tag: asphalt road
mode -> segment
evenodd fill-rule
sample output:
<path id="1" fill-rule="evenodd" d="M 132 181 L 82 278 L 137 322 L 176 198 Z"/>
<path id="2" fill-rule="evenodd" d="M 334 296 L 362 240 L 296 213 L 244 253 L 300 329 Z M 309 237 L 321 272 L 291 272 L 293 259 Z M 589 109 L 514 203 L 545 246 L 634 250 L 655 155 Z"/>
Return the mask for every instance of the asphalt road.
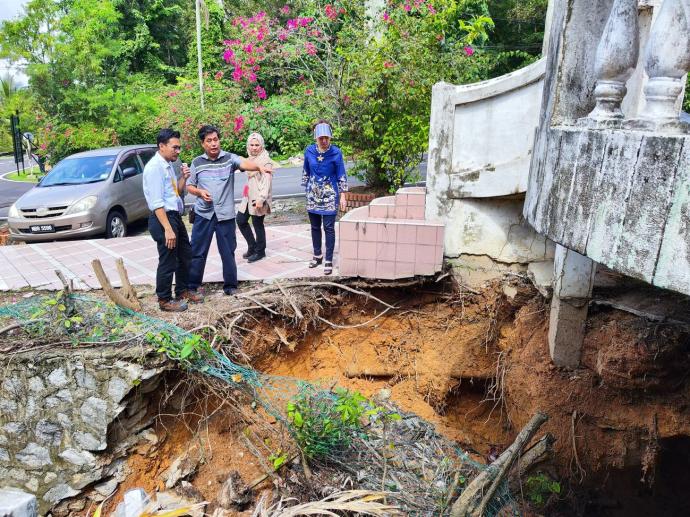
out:
<path id="1" fill-rule="evenodd" d="M 0 219 L 6 218 L 9 208 L 22 194 L 31 189 L 33 185 L 29 183 L 16 182 L 12 181 L 8 181 L 0 179 Z M 0 175 L 16 170 L 15 162 L 12 158 L 2 157 L 4 158 L 0 158 Z"/>

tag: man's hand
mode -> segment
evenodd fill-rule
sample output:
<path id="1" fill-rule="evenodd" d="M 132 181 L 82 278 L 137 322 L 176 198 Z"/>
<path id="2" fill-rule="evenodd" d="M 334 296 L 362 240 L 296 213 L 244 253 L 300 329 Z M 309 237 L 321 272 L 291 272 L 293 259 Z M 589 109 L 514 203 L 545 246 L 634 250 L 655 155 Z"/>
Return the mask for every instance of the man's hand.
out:
<path id="1" fill-rule="evenodd" d="M 256 209 L 260 209 L 263 207 L 264 201 L 259 199 L 254 202 L 254 205 Z"/>
<path id="2" fill-rule="evenodd" d="M 189 167 L 186 163 L 182 163 L 181 168 L 182 177 L 186 180 L 190 177 L 191 173 L 191 169 Z"/>
<path id="3" fill-rule="evenodd" d="M 212 198 L 210 192 L 204 189 L 199 189 L 199 197 L 200 197 L 206 202 L 211 202 Z"/>
<path id="4" fill-rule="evenodd" d="M 164 234 L 165 238 L 166 246 L 169 249 L 174 249 L 176 245 L 176 236 L 172 228 L 170 226 L 169 228 L 165 229 Z"/>
<path id="5" fill-rule="evenodd" d="M 340 211 L 345 211 L 347 207 L 347 201 L 345 197 L 343 196 L 341 196 L 339 201 L 339 205 Z"/>
<path id="6" fill-rule="evenodd" d="M 265 173 L 272 174 L 273 170 L 272 171 L 272 166 L 268 165 L 260 165 L 259 167 L 259 171 L 263 173 Z"/>

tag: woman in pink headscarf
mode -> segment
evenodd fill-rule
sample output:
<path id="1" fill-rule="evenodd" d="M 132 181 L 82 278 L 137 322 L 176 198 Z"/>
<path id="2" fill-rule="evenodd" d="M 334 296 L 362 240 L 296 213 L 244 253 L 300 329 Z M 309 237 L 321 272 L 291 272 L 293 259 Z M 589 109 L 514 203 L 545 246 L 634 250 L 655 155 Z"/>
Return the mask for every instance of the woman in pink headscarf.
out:
<path id="1" fill-rule="evenodd" d="M 236 221 L 239 229 L 248 244 L 248 251 L 242 256 L 251 263 L 265 258 L 266 238 L 264 224 L 264 216 L 271 212 L 272 192 L 272 173 L 263 173 L 259 171 L 247 171 L 248 181 L 244 188 L 242 201 L 238 210 Z M 272 168 L 272 162 L 264 146 L 264 138 L 258 133 L 251 133 L 247 140 L 247 150 L 249 159 L 258 164 Z M 249 223 L 250 215 L 254 229 L 253 233 Z"/>

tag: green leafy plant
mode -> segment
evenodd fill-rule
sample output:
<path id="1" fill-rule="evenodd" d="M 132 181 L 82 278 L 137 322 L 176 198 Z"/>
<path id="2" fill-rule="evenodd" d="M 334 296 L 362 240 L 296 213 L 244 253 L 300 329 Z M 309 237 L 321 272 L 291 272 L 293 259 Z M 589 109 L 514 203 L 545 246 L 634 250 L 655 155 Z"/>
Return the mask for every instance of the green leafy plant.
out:
<path id="1" fill-rule="evenodd" d="M 272 465 L 274 470 L 276 471 L 287 462 L 288 458 L 288 454 L 282 451 L 283 450 L 279 450 L 274 452 L 270 455 L 268 459 Z"/>
<path id="2" fill-rule="evenodd" d="M 561 487 L 560 483 L 552 479 L 547 475 L 541 472 L 528 477 L 525 483 L 526 494 L 531 503 L 539 507 L 544 506 L 548 500 L 553 495 L 558 495 L 561 491 Z"/>
<path id="3" fill-rule="evenodd" d="M 210 352 L 211 348 L 210 344 L 202 336 L 195 334 L 180 339 L 164 331 L 156 333 L 150 332 L 146 335 L 146 341 L 157 347 L 158 353 L 164 353 L 171 359 L 185 363 L 191 363 L 200 359 Z"/>
<path id="4" fill-rule="evenodd" d="M 49 321 L 51 328 L 58 332 L 72 334 L 78 331 L 83 321 L 83 317 L 78 314 L 73 300 L 70 295 L 60 290 L 55 296 L 44 299 L 37 310 L 31 315 L 32 319 Z M 38 329 L 39 333 L 45 330 L 45 324 Z"/>
<path id="5" fill-rule="evenodd" d="M 293 434 L 301 450 L 307 458 L 323 458 L 342 451 L 349 446 L 354 434 L 362 431 L 362 418 L 380 412 L 378 408 L 370 409 L 366 398 L 357 392 L 351 392 L 345 389 L 337 389 L 333 392 L 315 390 L 302 385 L 298 394 L 288 403 L 286 408 L 288 419 L 292 426 Z"/>

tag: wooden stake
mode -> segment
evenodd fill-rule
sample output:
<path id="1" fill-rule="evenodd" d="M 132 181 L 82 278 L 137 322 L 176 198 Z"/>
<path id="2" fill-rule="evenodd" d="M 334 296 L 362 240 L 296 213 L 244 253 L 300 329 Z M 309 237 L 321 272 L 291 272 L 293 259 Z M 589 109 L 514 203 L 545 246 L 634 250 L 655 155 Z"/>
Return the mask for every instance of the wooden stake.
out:
<path id="1" fill-rule="evenodd" d="M 103 269 L 99 259 L 94 259 L 91 263 L 92 267 L 101 286 L 106 295 L 116 304 L 134 311 L 141 311 L 142 309 L 141 305 L 138 299 L 135 297 L 133 301 L 121 294 L 113 288 L 108 278 Z"/>

